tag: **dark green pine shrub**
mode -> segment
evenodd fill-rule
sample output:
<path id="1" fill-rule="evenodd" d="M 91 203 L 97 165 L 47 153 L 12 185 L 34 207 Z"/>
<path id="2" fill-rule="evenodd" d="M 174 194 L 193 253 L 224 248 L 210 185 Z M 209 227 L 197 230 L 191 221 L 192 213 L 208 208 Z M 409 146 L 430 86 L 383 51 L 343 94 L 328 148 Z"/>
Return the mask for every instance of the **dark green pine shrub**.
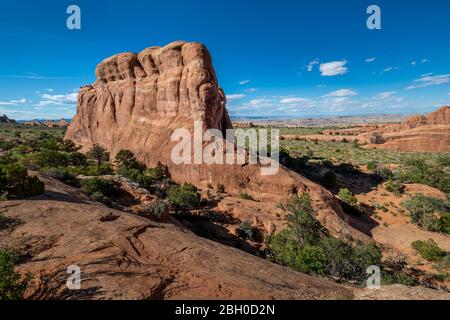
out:
<path id="1" fill-rule="evenodd" d="M 23 300 L 25 291 L 27 289 L 28 285 L 32 278 L 32 274 L 28 274 L 23 277 L 17 272 L 15 270 L 14 256 L 10 252 L 5 250 L 0 250 L 0 300 Z"/>
<path id="2" fill-rule="evenodd" d="M 357 206 L 358 200 L 357 202 L 357 198 L 354 195 L 349 189 L 345 188 L 339 190 L 338 197 L 340 200 L 349 205 L 354 207 Z"/>
<path id="3" fill-rule="evenodd" d="M 368 244 L 359 243 L 359 242 L 352 243 L 331 237 L 319 222 L 315 219 L 315 213 L 312 207 L 310 198 L 307 194 L 294 198 L 289 206 L 288 225 L 286 229 L 271 237 L 269 244 L 271 255 L 274 261 L 305 273 L 332 277 L 344 280 L 353 280 L 362 281 L 367 278 L 365 273 L 368 266 L 373 265 L 379 265 L 381 261 L 381 254 L 379 249 L 374 243 Z"/>
<path id="4" fill-rule="evenodd" d="M 412 222 L 429 231 L 441 232 L 449 234 L 450 228 L 450 206 L 448 202 L 419 194 L 412 197 L 402 202 L 403 207 L 407 210 L 411 218 Z"/>
<path id="5" fill-rule="evenodd" d="M 92 179 L 81 180 L 81 190 L 86 193 L 90 195 L 96 201 L 101 202 L 108 205 L 112 205 L 112 200 L 118 196 L 120 192 L 117 186 L 111 181 L 103 179 L 97 178 L 90 178 Z"/>
<path id="6" fill-rule="evenodd" d="M 385 186 L 386 190 L 398 196 L 400 196 L 404 193 L 405 189 L 404 185 L 402 183 L 395 180 L 389 180 L 386 184 Z"/>
<path id="7" fill-rule="evenodd" d="M 430 239 L 426 241 L 424 241 L 418 240 L 413 242 L 411 245 L 413 249 L 414 249 L 418 252 L 421 257 L 428 261 L 435 262 L 436 262 L 442 259 L 446 254 L 446 252 L 439 247 L 434 240 Z"/>
<path id="8" fill-rule="evenodd" d="M 173 186 L 168 190 L 167 199 L 172 208 L 178 213 L 187 213 L 191 210 L 198 208 L 200 204 L 200 196 L 196 187 L 191 184 L 186 183 L 178 186 Z"/>
<path id="9" fill-rule="evenodd" d="M 15 163 L 6 164 L 0 165 L 0 196 L 4 199 L 12 200 L 17 199 L 21 199 L 36 196 L 41 194 L 45 191 L 45 187 L 44 183 L 40 181 L 37 177 L 33 176 L 29 176 L 27 170 L 24 166 Z"/>

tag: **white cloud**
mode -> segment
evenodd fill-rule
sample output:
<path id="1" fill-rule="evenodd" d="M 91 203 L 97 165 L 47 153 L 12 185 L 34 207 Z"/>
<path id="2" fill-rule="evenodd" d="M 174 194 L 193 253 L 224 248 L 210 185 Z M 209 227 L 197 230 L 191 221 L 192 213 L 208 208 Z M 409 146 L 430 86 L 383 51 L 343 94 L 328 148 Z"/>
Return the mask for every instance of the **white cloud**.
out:
<path id="1" fill-rule="evenodd" d="M 377 97 L 379 99 L 384 100 L 389 98 L 395 95 L 396 93 L 396 91 L 386 91 L 388 92 L 383 92 L 378 94 Z"/>
<path id="2" fill-rule="evenodd" d="M 52 105 L 67 105 L 71 106 L 76 104 L 77 103 L 78 93 L 76 92 L 75 92 L 63 95 L 58 95 L 42 94 L 41 96 L 41 100 L 34 106 L 40 107 L 44 107 Z"/>
<path id="3" fill-rule="evenodd" d="M 239 82 L 240 85 L 244 85 L 252 81 L 250 80 L 243 80 Z"/>
<path id="4" fill-rule="evenodd" d="M 54 92 L 54 89 L 50 88 L 46 90 L 49 92 Z"/>
<path id="5" fill-rule="evenodd" d="M 327 63 L 320 64 L 319 68 L 322 76 L 332 76 L 343 75 L 347 73 L 348 69 L 348 68 L 344 66 L 347 64 L 347 61 L 343 60 L 345 61 L 335 61 Z"/>
<path id="6" fill-rule="evenodd" d="M 249 93 L 255 92 L 258 90 L 255 88 L 251 88 L 244 90 Z"/>
<path id="7" fill-rule="evenodd" d="M 373 57 L 366 59 L 365 62 L 370 63 L 370 62 L 374 62 L 376 59 L 376 57 Z"/>
<path id="8" fill-rule="evenodd" d="M 408 90 L 426 87 L 431 86 L 438 85 L 450 82 L 450 74 L 446 74 L 444 75 L 428 76 L 424 76 L 418 79 L 414 80 L 414 84 L 406 88 Z"/>
<path id="9" fill-rule="evenodd" d="M 231 95 L 226 95 L 227 100 L 230 101 L 238 100 L 243 98 L 246 96 L 243 94 L 229 94 Z"/>
<path id="10" fill-rule="evenodd" d="M 433 72 L 429 72 L 431 73 L 422 74 L 421 77 L 425 77 L 433 75 Z"/>
<path id="11" fill-rule="evenodd" d="M 342 89 L 338 90 L 331 92 L 326 95 L 326 97 L 347 97 L 356 96 L 358 93 L 356 91 L 349 89 Z"/>
<path id="12" fill-rule="evenodd" d="M 412 61 L 411 64 L 412 66 L 416 66 L 417 62 L 416 61 Z"/>
<path id="13" fill-rule="evenodd" d="M 287 104 L 300 103 L 308 101 L 307 99 L 301 98 L 294 97 L 290 98 L 285 98 L 281 100 L 280 101 L 281 104 Z"/>
<path id="14" fill-rule="evenodd" d="M 429 62 L 429 59 L 426 58 L 422 60 L 421 63 L 423 64 Z"/>
<path id="15" fill-rule="evenodd" d="M 11 106 L 16 106 L 20 104 L 24 104 L 30 102 L 29 100 L 23 98 L 21 99 L 16 99 L 8 101 L 0 101 L 0 105 Z"/>
<path id="16" fill-rule="evenodd" d="M 312 71 L 315 65 L 319 64 L 319 60 L 317 59 L 312 60 L 314 61 L 309 62 L 309 64 L 307 66 L 307 71 L 310 72 Z"/>

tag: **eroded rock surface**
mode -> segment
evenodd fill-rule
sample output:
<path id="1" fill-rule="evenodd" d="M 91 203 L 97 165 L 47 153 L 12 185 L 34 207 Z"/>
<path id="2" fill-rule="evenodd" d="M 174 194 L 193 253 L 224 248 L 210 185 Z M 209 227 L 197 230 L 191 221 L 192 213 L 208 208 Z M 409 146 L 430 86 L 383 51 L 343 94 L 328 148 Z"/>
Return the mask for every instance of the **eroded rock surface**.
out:
<path id="1" fill-rule="evenodd" d="M 172 164 L 171 153 L 176 143 L 171 141 L 171 136 L 176 129 L 183 128 L 193 132 L 194 121 L 200 121 L 203 129 L 217 129 L 222 131 L 233 128 L 227 111 L 225 95 L 219 86 L 212 63 L 211 57 L 205 46 L 199 43 L 175 42 L 164 47 L 154 47 L 148 48 L 139 53 L 122 53 L 109 58 L 100 63 L 96 70 L 97 80 L 91 85 L 82 88 L 79 93 L 77 113 L 68 129 L 66 137 L 72 140 L 87 150 L 94 144 L 99 144 L 108 150 L 113 156 L 122 149 L 132 150 L 136 158 L 149 166 L 153 166 L 159 161 L 168 166 L 173 179 L 178 182 L 189 182 L 199 186 L 223 184 L 228 192 L 247 192 L 262 200 L 268 198 L 275 202 L 289 199 L 295 194 L 306 192 L 310 194 L 318 213 L 319 220 L 334 234 L 350 234 L 353 238 L 368 241 L 368 237 L 349 226 L 351 218 L 345 214 L 336 199 L 327 190 L 282 166 L 276 175 L 268 176 L 261 175 L 261 165 L 240 165 Z"/>
<path id="2" fill-rule="evenodd" d="M 158 223 L 136 216 L 109 208 L 91 201 L 77 190 L 52 179 L 41 176 L 46 185 L 46 193 L 39 197 L 27 200 L 0 202 L 0 211 L 6 218 L 19 223 L 13 228 L 0 229 L 0 247 L 9 247 L 19 254 L 24 262 L 18 266 L 21 272 L 32 272 L 34 276 L 33 286 L 27 291 L 27 298 L 36 299 L 228 299 L 353 299 L 353 291 L 343 286 L 302 274 L 235 249 L 198 237 L 187 230 L 171 224 Z M 81 291 L 69 291 L 66 287 L 67 269 L 71 264 L 81 268 Z"/>

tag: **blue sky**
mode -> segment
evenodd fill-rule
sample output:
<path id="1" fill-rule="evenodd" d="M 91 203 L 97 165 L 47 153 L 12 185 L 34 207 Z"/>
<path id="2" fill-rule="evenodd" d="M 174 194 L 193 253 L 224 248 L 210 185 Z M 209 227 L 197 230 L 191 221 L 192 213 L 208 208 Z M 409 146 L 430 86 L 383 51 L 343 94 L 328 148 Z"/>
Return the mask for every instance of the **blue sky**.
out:
<path id="1" fill-rule="evenodd" d="M 95 66 L 106 57 L 121 52 L 131 51 L 138 52 L 149 46 L 164 45 L 176 40 L 199 41 L 207 45 L 212 54 L 219 81 L 229 98 L 228 109 L 233 116 L 263 116 L 304 117 L 322 115 L 336 115 L 428 112 L 442 105 L 450 104 L 450 25 L 448 21 L 450 2 L 441 0 L 413 1 L 392 0 L 388 1 L 343 0 L 339 1 L 311 0 L 216 0 L 90 1 L 14 0 L 0 4 L 0 112 L 17 119 L 72 117 L 76 109 L 76 93 L 79 87 L 95 81 Z M 73 3 L 80 6 L 82 15 L 81 30 L 68 30 L 66 26 L 66 8 Z M 382 30 L 368 30 L 366 9 L 371 3 L 381 7 Z"/>

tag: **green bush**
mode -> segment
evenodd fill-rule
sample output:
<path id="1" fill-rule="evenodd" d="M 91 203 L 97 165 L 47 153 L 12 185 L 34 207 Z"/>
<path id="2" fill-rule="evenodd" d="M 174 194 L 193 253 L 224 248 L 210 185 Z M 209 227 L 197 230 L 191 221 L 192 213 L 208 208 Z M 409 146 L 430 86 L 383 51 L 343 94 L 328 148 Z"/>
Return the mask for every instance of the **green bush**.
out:
<path id="1" fill-rule="evenodd" d="M 445 165 L 448 157 L 442 156 L 435 161 L 413 158 L 412 158 L 404 162 L 404 167 L 395 173 L 395 179 L 403 183 L 420 183 L 434 187 L 446 193 L 450 193 L 450 171 L 445 169 L 449 167 Z"/>
<path id="2" fill-rule="evenodd" d="M 178 186 L 174 186 L 169 189 L 167 199 L 172 208 L 179 213 L 186 213 L 190 211 L 199 207 L 200 203 L 200 196 L 196 187 L 191 184 L 186 183 Z"/>
<path id="3" fill-rule="evenodd" d="M 340 200 L 351 206 L 357 206 L 358 202 L 357 199 L 349 189 L 345 188 L 339 190 L 338 197 Z"/>
<path id="4" fill-rule="evenodd" d="M 378 177 L 384 180 L 386 180 L 392 178 L 393 174 L 391 170 L 387 167 L 379 164 L 375 169 L 374 172 Z"/>
<path id="5" fill-rule="evenodd" d="M 412 221 L 419 226 L 427 230 L 437 232 L 444 232 L 449 234 L 449 228 L 450 222 L 448 210 L 449 204 L 442 200 L 425 196 L 420 194 L 403 201 L 402 206 L 408 211 Z"/>
<path id="6" fill-rule="evenodd" d="M 95 144 L 89 151 L 87 154 L 88 158 L 95 161 L 97 165 L 97 166 L 99 170 L 103 162 L 109 162 L 110 158 L 110 153 L 108 152 L 103 148 L 97 144 Z"/>
<path id="7" fill-rule="evenodd" d="M 291 267 L 301 272 L 338 278 L 345 280 L 357 280 L 361 281 L 366 278 L 365 272 L 368 266 L 380 264 L 381 258 L 381 254 L 376 244 L 350 243 L 331 237 L 318 221 L 315 219 L 311 201 L 308 195 L 303 195 L 294 199 L 288 207 L 289 212 L 288 219 L 288 227 L 284 230 L 271 237 L 269 241 L 270 252 L 275 262 Z"/>
<path id="8" fill-rule="evenodd" d="M 31 274 L 28 274 L 23 277 L 17 272 L 15 270 L 14 262 L 14 258 L 12 254 L 8 251 L 2 250 L 0 253 L 0 300 L 22 300 L 24 297 L 24 293 L 28 286 L 28 285 L 32 278 Z"/>
<path id="9" fill-rule="evenodd" d="M 42 172 L 53 178 L 63 182 L 70 185 L 75 185 L 77 181 L 75 176 L 66 168 L 47 168 L 42 171 Z"/>
<path id="10" fill-rule="evenodd" d="M 246 200 L 255 201 L 255 200 L 250 194 L 246 193 L 242 192 L 244 193 L 240 193 L 239 196 L 242 199 Z"/>
<path id="11" fill-rule="evenodd" d="M 334 171 L 329 169 L 327 169 L 323 171 L 320 178 L 322 185 L 328 188 L 332 188 L 336 186 L 337 182 L 337 177 Z"/>
<path id="12" fill-rule="evenodd" d="M 160 181 L 162 181 L 166 179 L 170 179 L 170 174 L 167 166 L 162 164 L 163 163 L 158 162 L 156 167 L 154 168 L 149 168 L 145 169 L 143 173 L 146 178 L 150 180 L 155 182 Z"/>
<path id="13" fill-rule="evenodd" d="M 446 254 L 446 252 L 439 247 L 434 240 L 430 239 L 427 241 L 423 241 L 419 240 L 415 241 L 411 244 L 412 248 L 416 250 L 420 255 L 423 258 L 428 261 L 435 262 L 441 260 Z"/>
<path id="14" fill-rule="evenodd" d="M 95 176 L 110 175 L 114 173 L 114 171 L 109 163 L 101 163 L 100 166 L 96 165 L 88 165 L 84 170 L 85 175 L 88 176 Z"/>
<path id="15" fill-rule="evenodd" d="M 401 183 L 397 181 L 393 180 L 389 180 L 386 184 L 385 186 L 386 190 L 393 193 L 398 196 L 400 196 L 404 193 L 405 189 L 404 185 Z"/>
<path id="16" fill-rule="evenodd" d="M 0 195 L 2 195 L 2 198 L 14 200 L 15 199 L 21 199 L 36 196 L 41 194 L 45 191 L 45 187 L 44 183 L 40 181 L 37 177 L 33 176 L 28 176 L 27 169 L 23 166 L 13 163 L 12 164 L 0 165 Z"/>
<path id="17" fill-rule="evenodd" d="M 245 220 L 241 222 L 237 230 L 240 237 L 244 239 L 253 240 L 254 236 L 254 229 L 251 225 L 251 222 L 247 220 Z"/>
<path id="18" fill-rule="evenodd" d="M 144 168 L 136 159 L 133 153 L 129 150 L 120 150 L 117 154 L 115 158 L 115 162 L 119 169 L 119 171 L 122 170 L 127 170 L 132 169 L 141 170 L 141 172 Z"/>
<path id="19" fill-rule="evenodd" d="M 118 197 L 119 191 L 114 182 L 108 180 L 97 178 L 90 178 L 92 179 L 81 180 L 81 190 L 89 195 L 94 196 L 96 200 L 104 198 L 101 197 L 113 198 Z"/>
<path id="20" fill-rule="evenodd" d="M 371 171 L 373 171 L 378 167 L 378 163 L 375 161 L 370 161 L 367 165 L 367 169 Z"/>

